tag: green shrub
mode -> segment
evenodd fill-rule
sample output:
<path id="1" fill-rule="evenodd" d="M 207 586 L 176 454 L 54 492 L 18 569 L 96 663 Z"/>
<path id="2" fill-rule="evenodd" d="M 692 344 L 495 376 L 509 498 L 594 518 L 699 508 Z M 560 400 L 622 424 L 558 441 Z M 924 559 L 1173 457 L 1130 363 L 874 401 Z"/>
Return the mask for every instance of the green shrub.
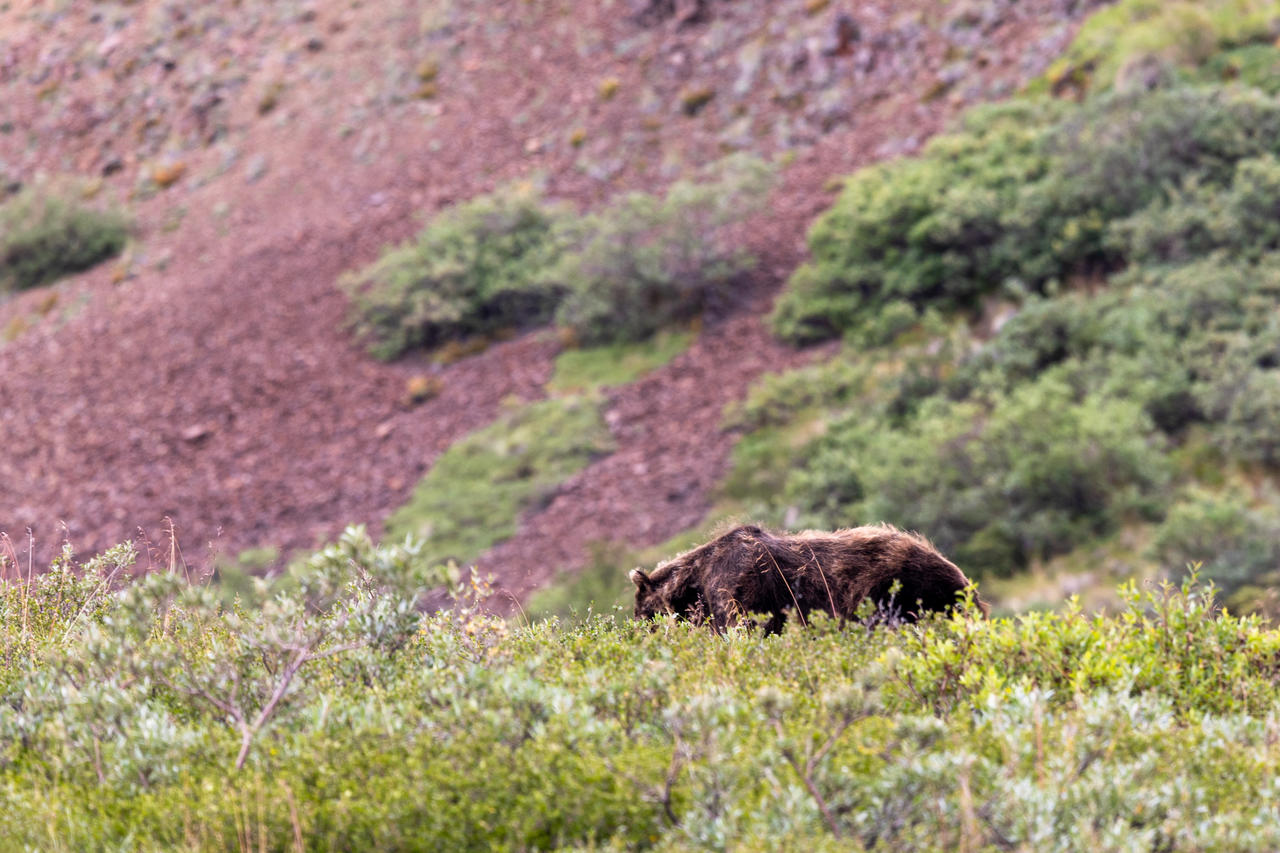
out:
<path id="1" fill-rule="evenodd" d="M 1113 224 L 1112 239 L 1134 263 L 1189 262 L 1216 250 L 1227 250 L 1233 259 L 1256 260 L 1280 247 L 1280 163 L 1271 153 L 1263 156 L 1239 160 L 1229 187 L 1203 186 L 1193 177 L 1166 199 Z"/>
<path id="2" fill-rule="evenodd" d="M 435 347 L 456 339 L 545 322 L 553 313 L 559 293 L 540 274 L 555 262 L 562 248 L 555 238 L 557 224 L 568 215 L 562 208 L 542 202 L 531 188 L 508 187 L 448 209 L 437 215 L 412 243 L 387 251 L 378 261 L 343 278 L 342 285 L 351 297 L 355 331 L 369 341 L 370 351 L 379 358 L 392 358 L 412 347 Z"/>
<path id="3" fill-rule="evenodd" d="M 592 214 L 577 217 L 561 206 L 542 202 L 530 188 L 509 187 L 441 212 L 411 244 L 388 251 L 378 261 L 343 278 L 342 285 L 352 299 L 353 325 L 378 358 L 391 358 L 413 347 L 435 347 L 459 339 L 541 324 L 552 318 L 571 329 L 578 345 L 592 346 L 643 341 L 661 329 L 689 320 L 708 308 L 726 308 L 732 300 L 734 287 L 752 264 L 750 256 L 734 248 L 728 229 L 758 207 L 772 183 L 772 169 L 762 161 L 737 155 L 716 164 L 705 182 L 675 182 L 663 196 L 631 192 Z"/>
<path id="4" fill-rule="evenodd" d="M 1108 535 L 1129 520 L 1159 517 L 1164 487 L 1175 476 L 1203 479 L 1234 463 L 1264 475 L 1280 462 L 1274 425 L 1280 417 L 1280 269 L 1272 253 L 1253 264 L 1223 250 L 1207 258 L 1180 266 L 1146 265 L 1113 277 L 1107 290 L 1028 298 L 985 343 L 956 332 L 836 360 L 768 379 L 752 392 L 732 421 L 750 430 L 739 442 L 724 490 L 760 518 L 829 526 L 884 520 L 919 529 L 974 573 L 1008 574 L 1032 562 Z M 1176 465 L 1170 452 L 1190 440 L 1217 461 L 1189 467 Z"/>
<path id="5" fill-rule="evenodd" d="M 930 141 L 923 157 L 874 166 L 852 175 L 833 207 L 815 222 L 808 237 L 812 260 L 796 271 L 773 316 L 775 330 L 790 341 L 807 342 L 835 336 L 851 326 L 863 311 L 892 299 L 952 306 L 965 304 L 1004 277 L 1004 217 L 1026 182 L 1040 178 L 1048 164 L 1040 150 L 1044 124 L 1060 107 L 1022 102 L 976 110 L 967 115 L 959 132 Z"/>
<path id="6" fill-rule="evenodd" d="M 120 214 L 87 207 L 68 197 L 29 188 L 0 206 L 0 292 L 35 287 L 92 267 L 122 251 L 129 237 L 130 227 L 127 219 Z"/>
<path id="7" fill-rule="evenodd" d="M 662 197 L 641 193 L 627 194 L 600 211 L 566 224 L 565 242 L 572 247 L 545 279 L 565 289 L 566 295 L 557 313 L 557 322 L 571 329 L 579 343 L 590 346 L 647 339 L 660 329 L 689 319 L 709 308 L 726 309 L 731 303 L 735 288 L 753 263 L 749 255 L 734 247 L 727 230 L 758 207 L 772 183 L 772 169 L 761 160 L 734 156 L 718 163 L 711 177 L 704 182 L 677 181 Z"/>
<path id="8" fill-rule="evenodd" d="M 1234 80 L 1272 95 L 1280 93 L 1280 51 L 1273 42 L 1251 44 L 1235 49 L 1220 52 L 1198 69 L 1193 79 L 1207 83 Z"/>
<path id="9" fill-rule="evenodd" d="M 1193 67 L 1204 64 L 1225 48 L 1275 40 L 1280 13 L 1280 4 L 1272 0 L 1124 0 L 1091 16 L 1081 28 L 1065 55 L 1054 64 L 1046 75 L 1050 81 L 1076 80 L 1088 88 L 1105 89 L 1124 77 L 1125 71 L 1157 59 L 1173 66 Z"/>
<path id="10" fill-rule="evenodd" d="M 1007 574 L 1025 566 L 1029 560 L 1063 552 L 1113 529 L 1130 513 L 1146 515 L 1159 509 L 1161 489 L 1171 475 L 1149 421 L 1137 404 L 1119 400 L 1078 396 L 1057 373 L 1050 373 L 996 401 L 989 410 L 973 402 L 949 403 L 937 398 L 926 399 L 916 413 L 895 429 L 863 409 L 835 422 L 811 450 L 807 462 L 789 478 L 785 498 L 806 512 L 805 522 L 822 526 L 887 521 L 923 532 L 974 575 Z"/>
<path id="11" fill-rule="evenodd" d="M 1280 515 L 1274 507 L 1252 508 L 1235 495 L 1217 494 L 1202 490 L 1193 490 L 1174 505 L 1164 521 L 1157 529 L 1153 546 L 1154 555 L 1162 564 L 1172 569 L 1194 565 L 1199 566 L 1200 577 L 1213 582 L 1228 597 L 1247 584 L 1272 586 L 1280 579 Z"/>
<path id="12" fill-rule="evenodd" d="M 1280 101 L 1253 90 L 1181 88 L 1162 91 L 1105 95 L 1076 108 L 1028 101 L 971 112 L 958 132 L 933 141 L 919 158 L 872 167 L 850 178 L 834 206 L 816 221 L 808 237 L 812 258 L 795 273 L 773 316 L 775 332 L 794 342 L 816 341 L 855 330 L 885 328 L 888 306 L 901 315 L 899 302 L 950 309 L 973 306 L 984 295 L 1003 291 L 1012 295 L 1051 292 L 1073 276 L 1101 276 L 1164 251 L 1171 258 L 1191 255 L 1218 244 L 1266 249 L 1273 192 L 1272 159 L 1280 138 Z M 1219 222 L 1209 223 L 1201 193 L 1219 193 L 1234 181 L 1236 188 L 1216 204 L 1224 209 Z M 1193 194 L 1189 201 L 1168 200 L 1171 186 Z M 885 341 L 883 330 L 871 342 Z"/>
<path id="13" fill-rule="evenodd" d="M 1209 417 L 1216 421 L 1212 439 L 1230 458 L 1275 469 L 1280 463 L 1280 433 L 1275 429 L 1280 420 L 1280 370 L 1254 368 L 1235 376 L 1220 376 L 1210 387 Z"/>
<path id="14" fill-rule="evenodd" d="M 612 438 L 602 418 L 598 398 L 560 398 L 524 405 L 506 412 L 493 423 L 466 436 L 446 449 L 419 484 L 409 502 L 386 521 L 387 538 L 401 539 L 407 536 L 423 541 L 431 562 L 472 561 L 491 545 L 514 534 L 520 513 L 551 497 L 560 483 L 595 459 L 612 451 Z"/>
<path id="15" fill-rule="evenodd" d="M 104 594 L 67 594 L 79 566 L 45 584 L 5 583 L 0 592 L 1 636 L 32 639 L 32 647 L 7 646 L 0 692 L 0 849 L 269 850 L 798 849 L 1274 849 L 1280 841 L 1274 795 L 1280 760 L 1272 716 L 1280 695 L 1280 633 L 1218 611 L 1210 594 L 1189 582 L 1181 588 L 1123 589 L 1124 608 L 1112 617 L 1067 610 L 986 621 L 964 613 L 897 629 L 866 629 L 819 618 L 773 637 L 738 628 L 720 636 L 689 623 L 591 618 L 570 627 L 555 620 L 514 626 L 481 614 L 473 604 L 425 617 L 412 590 L 393 579 L 404 559 L 351 530 L 343 542 L 312 558 L 306 584 L 247 613 L 221 608 L 207 590 L 164 572 Z M 114 561 L 85 572 L 84 590 L 132 567 L 132 551 L 118 548 Z M 23 610 L 53 616 L 20 624 Z"/>

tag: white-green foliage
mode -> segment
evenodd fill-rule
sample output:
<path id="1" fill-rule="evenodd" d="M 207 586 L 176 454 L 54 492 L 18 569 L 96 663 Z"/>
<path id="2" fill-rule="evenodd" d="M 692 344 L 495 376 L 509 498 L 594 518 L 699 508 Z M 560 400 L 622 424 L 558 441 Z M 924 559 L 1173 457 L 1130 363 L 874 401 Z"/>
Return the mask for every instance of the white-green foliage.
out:
<path id="1" fill-rule="evenodd" d="M 166 573 L 96 595 L 102 578 L 130 566 L 127 549 L 92 567 L 74 590 L 62 568 L 28 589 L 22 581 L 4 585 L 5 603 L 57 617 L 5 624 L 6 635 L 31 637 L 24 653 L 10 642 L 0 694 L 0 849 L 288 849 L 517 850 L 595 847 L 676 849 L 1273 849 L 1280 842 L 1275 779 L 1280 768 L 1280 633 L 1214 610 L 1208 594 L 1193 587 L 1124 592 L 1129 605 L 1115 616 L 1088 616 L 1076 609 L 987 622 L 970 613 L 895 630 L 838 625 L 826 619 L 770 637 L 738 628 L 720 636 L 684 623 L 593 620 L 571 628 L 553 621 L 518 628 L 466 607 L 424 618 L 403 568 L 408 555 L 376 549 L 356 530 L 309 562 L 297 591 L 248 614 L 224 609 L 204 590 Z M 279 695 L 269 715 L 246 742 L 241 716 L 251 721 Z M 283 690 L 290 663 L 302 661 Z"/>
<path id="2" fill-rule="evenodd" d="M 421 616 L 416 605 L 423 590 L 447 583 L 441 569 L 419 566 L 413 547 L 375 547 L 363 529 L 351 528 L 335 543 L 297 568 L 290 592 L 269 596 L 253 612 L 223 605 L 214 587 L 191 584 L 175 573 L 153 573 L 134 583 L 122 583 L 137 553 L 123 545 L 77 568 L 69 551 L 29 586 L 19 581 L 3 586 L 4 692 L 8 713 L 0 715 L 0 729 L 14 762 L 21 757 L 14 749 L 59 755 L 63 772 L 89 774 L 101 783 L 138 791 L 178 777 L 187 763 L 213 758 L 229 734 L 240 741 L 234 766 L 243 767 L 254 739 L 268 726 L 286 719 L 309 694 L 307 677 L 318 662 L 344 655 L 356 661 L 358 652 L 384 654 L 412 637 Z"/>

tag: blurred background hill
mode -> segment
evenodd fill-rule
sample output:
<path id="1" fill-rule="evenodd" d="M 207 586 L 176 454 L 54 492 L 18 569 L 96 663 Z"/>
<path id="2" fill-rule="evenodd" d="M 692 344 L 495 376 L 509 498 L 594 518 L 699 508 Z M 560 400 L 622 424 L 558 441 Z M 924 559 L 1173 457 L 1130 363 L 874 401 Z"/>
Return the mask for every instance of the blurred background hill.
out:
<path id="1" fill-rule="evenodd" d="M 1280 357 L 1276 332 L 1280 9 L 1268 2 L 783 2 L 244 2 L 6 3 L 0 13 L 0 527 L 43 562 L 65 538 L 89 552 L 141 535 L 159 542 L 170 518 L 189 563 L 224 574 L 271 571 L 357 522 L 388 538 L 420 537 L 428 560 L 473 563 L 544 613 L 625 598 L 625 568 L 670 554 L 730 517 L 823 528 L 886 521 L 926 533 L 1008 609 L 1052 605 L 1075 591 L 1104 606 L 1116 579 L 1178 572 L 1197 561 L 1239 608 L 1272 612 L 1280 505 L 1275 486 Z"/>

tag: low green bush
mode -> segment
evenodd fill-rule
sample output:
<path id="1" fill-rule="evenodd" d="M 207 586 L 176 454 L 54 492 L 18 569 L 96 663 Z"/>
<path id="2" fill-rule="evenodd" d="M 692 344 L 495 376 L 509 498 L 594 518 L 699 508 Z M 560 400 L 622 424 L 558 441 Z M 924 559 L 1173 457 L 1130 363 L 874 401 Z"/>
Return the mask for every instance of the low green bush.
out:
<path id="1" fill-rule="evenodd" d="M 661 196 L 633 192 L 613 201 L 602 210 L 567 224 L 565 242 L 573 248 L 562 255 L 559 264 L 547 273 L 547 279 L 567 292 L 556 316 L 559 324 L 571 329 L 579 344 L 593 345 L 644 340 L 663 328 L 692 318 L 709 308 L 727 309 L 738 284 L 753 262 L 750 256 L 734 246 L 727 229 L 759 207 L 772 183 L 773 170 L 760 159 L 737 156 L 719 162 L 705 181 L 677 181 Z"/>
<path id="2" fill-rule="evenodd" d="M 1257 260 L 1280 247 L 1280 226 L 1276 223 L 1280 208 L 1280 164 L 1272 154 L 1239 160 L 1229 186 L 1204 185 L 1194 176 L 1169 193 L 1169 197 L 1111 225 L 1111 240 L 1133 263 L 1186 263 L 1218 250 L 1226 252 L 1235 260 Z"/>
<path id="3" fill-rule="evenodd" d="M 543 323 L 551 317 L 559 297 L 556 289 L 541 278 L 540 273 L 555 262 L 562 248 L 555 237 L 557 224 L 569 215 L 563 208 L 543 202 L 532 188 L 511 186 L 440 212 L 411 243 L 388 251 L 376 262 L 343 278 L 342 286 L 351 297 L 354 327 L 376 357 L 390 359 L 412 347 L 436 347 L 452 340 Z"/>
<path id="4" fill-rule="evenodd" d="M 1241 83 L 1274 95 L 1280 92 L 1280 51 L 1272 41 L 1249 44 L 1238 48 L 1223 51 L 1212 57 L 1198 69 L 1192 79 L 1201 82 L 1209 83 L 1227 80 L 1237 80 Z"/>
<path id="5" fill-rule="evenodd" d="M 851 327 L 863 311 L 893 299 L 953 306 L 969 303 L 993 282 L 998 284 L 1005 269 L 1005 217 L 1025 183 L 1039 179 L 1049 164 L 1041 150 L 1046 118 L 1060 111 L 1056 104 L 1019 103 L 983 108 L 967 115 L 959 132 L 931 140 L 923 156 L 870 167 L 850 177 L 835 204 L 815 222 L 808 237 L 812 260 L 798 269 L 774 312 L 774 327 L 781 336 L 798 343 L 836 336 Z"/>
<path id="6" fill-rule="evenodd" d="M 120 253 L 129 239 L 130 223 L 122 214 L 88 207 L 69 196 L 37 189 L 27 189 L 0 205 L 0 292 L 35 287 L 90 268 Z"/>
<path id="7" fill-rule="evenodd" d="M 1268 226 L 1275 203 L 1273 154 L 1280 150 L 1280 100 L 1251 89 L 1181 87 L 1153 92 L 1107 94 L 1076 108 L 1054 102 L 1024 101 L 970 112 L 957 132 L 932 141 L 921 157 L 872 167 L 851 177 L 833 207 L 816 221 L 808 237 L 812 259 L 796 271 L 772 318 L 777 334 L 801 344 L 869 328 L 901 329 L 883 316 L 888 308 L 901 315 L 904 307 L 973 308 L 984 295 L 1055 292 L 1071 278 L 1104 276 L 1137 259 L 1185 257 L 1218 245 L 1263 252 L 1274 238 Z M 1180 185 L 1192 197 L 1180 203 L 1169 193 Z M 1203 202 L 1205 192 L 1213 195 L 1220 214 Z"/>
<path id="8" fill-rule="evenodd" d="M 640 342 L 663 330 L 694 318 L 709 308 L 727 308 L 752 259 L 736 247 L 727 231 L 759 207 L 772 184 L 773 169 L 761 159 L 734 155 L 708 169 L 702 180 L 677 181 L 662 196 L 636 192 L 615 199 L 596 212 L 577 216 L 568 207 L 542 201 L 531 187 L 510 186 L 443 211 L 410 244 L 387 251 L 377 262 L 344 277 L 341 284 L 352 300 L 353 326 L 377 358 L 392 358 L 413 347 L 434 348 L 452 341 L 555 321 L 570 330 L 576 344 L 589 347 Z"/>
<path id="9" fill-rule="evenodd" d="M 1072 82 L 1084 89 L 1101 90 L 1125 81 L 1126 76 L 1156 60 L 1173 68 L 1192 68 L 1207 64 L 1224 49 L 1273 40 L 1279 35 L 1280 4 L 1272 0 L 1123 0 L 1092 15 L 1084 24 L 1063 56 L 1052 65 L 1045 77 L 1053 84 Z"/>
<path id="10" fill-rule="evenodd" d="M 1156 532 L 1153 547 L 1155 557 L 1163 564 L 1171 567 L 1195 565 L 1199 567 L 1201 577 L 1214 583 L 1228 599 L 1246 584 L 1274 585 L 1280 578 L 1280 515 L 1273 506 L 1251 507 L 1237 495 L 1194 489 L 1177 502 Z"/>
<path id="11" fill-rule="evenodd" d="M 1079 396 L 1057 373 L 1049 373 L 989 406 L 927 398 L 916 412 L 895 428 L 861 408 L 834 422 L 808 452 L 808 460 L 788 478 L 783 500 L 802 509 L 801 523 L 823 526 L 884 521 L 924 532 L 971 573 L 1006 575 L 1026 565 L 1029 560 L 1067 551 L 1081 542 L 1109 532 L 1129 514 L 1147 515 L 1159 509 L 1161 489 L 1171 476 L 1150 422 L 1138 406 L 1121 400 Z"/>

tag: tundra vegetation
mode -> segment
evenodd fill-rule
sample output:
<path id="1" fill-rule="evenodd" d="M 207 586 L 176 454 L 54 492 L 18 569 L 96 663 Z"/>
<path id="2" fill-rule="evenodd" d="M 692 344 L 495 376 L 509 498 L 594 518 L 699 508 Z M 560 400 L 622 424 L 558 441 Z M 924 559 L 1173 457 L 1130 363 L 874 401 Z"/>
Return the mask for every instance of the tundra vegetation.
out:
<path id="1" fill-rule="evenodd" d="M 675 620 L 512 623 L 482 615 L 482 583 L 453 584 L 459 607 L 430 615 L 417 606 L 421 589 L 451 582 L 412 545 L 377 547 L 355 528 L 336 543 L 295 566 L 290 586 L 268 592 L 259 606 L 224 605 L 214 588 L 185 580 L 180 565 L 122 584 L 138 566 L 128 544 L 80 566 L 69 552 L 28 583 L 9 559 L 0 591 L 0 845 L 3 849 L 274 850 L 766 849 L 1112 849 L 1271 849 L 1280 843 L 1280 755 L 1273 711 L 1280 699 L 1280 635 L 1257 621 L 1216 612 L 1206 588 L 1123 588 L 1124 608 L 1113 615 L 1087 615 L 1078 606 L 1011 619 L 932 618 L 900 630 L 840 627 L 823 617 L 774 637 L 738 628 L 719 635 Z"/>
<path id="2" fill-rule="evenodd" d="M 416 486 L 410 500 L 386 520 L 388 541 L 414 537 L 425 547 L 424 559 L 435 562 L 473 562 L 491 545 L 514 534 L 520 513 L 548 502 L 565 479 L 612 450 L 612 439 L 600 412 L 601 400 L 591 395 L 556 398 L 529 404 L 513 403 L 494 423 L 473 432 L 449 447 Z"/>

